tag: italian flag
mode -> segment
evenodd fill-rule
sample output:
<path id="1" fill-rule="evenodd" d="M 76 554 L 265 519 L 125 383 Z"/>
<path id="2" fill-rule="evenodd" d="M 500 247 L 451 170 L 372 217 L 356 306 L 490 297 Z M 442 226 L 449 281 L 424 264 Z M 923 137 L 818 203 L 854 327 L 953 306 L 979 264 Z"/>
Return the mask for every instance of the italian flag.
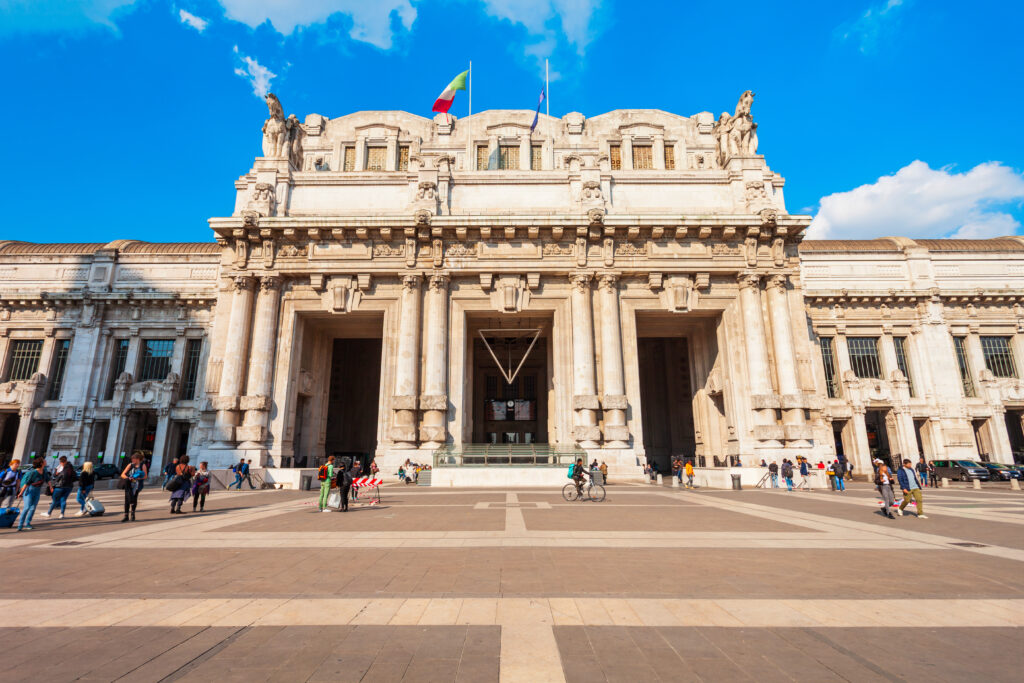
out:
<path id="1" fill-rule="evenodd" d="M 464 71 L 458 75 L 449 83 L 436 100 L 431 111 L 436 112 L 447 113 L 452 105 L 456 91 L 461 90 L 466 90 L 466 83 L 468 71 Z"/>

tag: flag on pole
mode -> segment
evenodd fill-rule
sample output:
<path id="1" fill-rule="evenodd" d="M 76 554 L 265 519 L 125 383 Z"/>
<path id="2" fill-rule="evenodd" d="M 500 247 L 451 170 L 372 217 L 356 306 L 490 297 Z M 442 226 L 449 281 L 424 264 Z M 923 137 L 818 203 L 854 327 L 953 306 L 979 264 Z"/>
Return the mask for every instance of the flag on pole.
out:
<path id="1" fill-rule="evenodd" d="M 431 111 L 436 112 L 447 113 L 452 105 L 456 91 L 461 90 L 466 90 L 466 82 L 468 71 L 464 71 L 458 75 L 449 83 L 436 100 Z"/>
<path id="2" fill-rule="evenodd" d="M 538 123 L 539 117 L 539 112 L 542 104 L 544 103 L 546 95 L 546 88 L 542 88 L 539 98 L 538 103 L 533 121 L 531 125 L 530 130 L 532 132 L 534 131 Z"/>

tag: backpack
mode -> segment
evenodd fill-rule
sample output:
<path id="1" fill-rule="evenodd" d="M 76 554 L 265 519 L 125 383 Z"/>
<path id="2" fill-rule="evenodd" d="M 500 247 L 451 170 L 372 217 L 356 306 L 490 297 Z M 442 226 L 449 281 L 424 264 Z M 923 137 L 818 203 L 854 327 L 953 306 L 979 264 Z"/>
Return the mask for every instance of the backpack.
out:
<path id="1" fill-rule="evenodd" d="M 567 478 L 573 479 L 575 464 L 571 464 L 568 470 L 567 474 Z"/>
<path id="2" fill-rule="evenodd" d="M 791 478 L 793 475 L 793 469 L 791 464 L 787 463 L 782 466 L 782 476 L 785 478 Z"/>
<path id="3" fill-rule="evenodd" d="M 9 468 L 2 472 L 2 476 L 0 476 L 0 487 L 8 488 L 17 486 L 19 472 Z"/>
<path id="4" fill-rule="evenodd" d="M 329 475 L 328 466 L 325 464 L 321 465 L 318 471 L 318 480 L 322 481 L 326 481 Z"/>

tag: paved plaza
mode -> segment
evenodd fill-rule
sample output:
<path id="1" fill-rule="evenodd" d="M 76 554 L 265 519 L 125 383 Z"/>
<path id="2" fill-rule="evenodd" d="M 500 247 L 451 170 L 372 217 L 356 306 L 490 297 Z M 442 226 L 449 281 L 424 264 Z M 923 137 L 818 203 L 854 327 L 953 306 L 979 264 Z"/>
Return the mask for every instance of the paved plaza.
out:
<path id="1" fill-rule="evenodd" d="M 101 518 L 36 518 L 34 532 L 1 531 L 0 680 L 167 681 L 728 681 L 1019 681 L 1024 673 L 1024 494 L 1004 488 L 929 490 L 925 495 L 926 520 L 909 514 L 891 521 L 878 514 L 876 493 L 861 483 L 848 492 L 718 491 L 635 485 L 610 486 L 605 503 L 566 503 L 555 489 L 471 490 L 384 486 L 380 506 L 357 505 L 348 513 L 317 513 L 315 492 L 275 491 L 214 492 L 204 514 L 170 515 L 165 493 L 150 488 L 142 496 L 137 523 L 120 523 L 119 490 L 100 492 L 109 514 Z"/>

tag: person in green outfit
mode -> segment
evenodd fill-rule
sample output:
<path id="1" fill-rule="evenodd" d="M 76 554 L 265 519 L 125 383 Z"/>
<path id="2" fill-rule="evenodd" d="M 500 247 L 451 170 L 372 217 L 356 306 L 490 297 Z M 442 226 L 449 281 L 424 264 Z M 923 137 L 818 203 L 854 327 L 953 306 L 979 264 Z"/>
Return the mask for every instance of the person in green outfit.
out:
<path id="1" fill-rule="evenodd" d="M 320 483 L 319 509 L 322 513 L 331 511 L 327 506 L 334 477 L 334 463 L 335 457 L 332 455 L 327 457 L 327 462 L 319 468 L 318 475 L 318 479 Z"/>

